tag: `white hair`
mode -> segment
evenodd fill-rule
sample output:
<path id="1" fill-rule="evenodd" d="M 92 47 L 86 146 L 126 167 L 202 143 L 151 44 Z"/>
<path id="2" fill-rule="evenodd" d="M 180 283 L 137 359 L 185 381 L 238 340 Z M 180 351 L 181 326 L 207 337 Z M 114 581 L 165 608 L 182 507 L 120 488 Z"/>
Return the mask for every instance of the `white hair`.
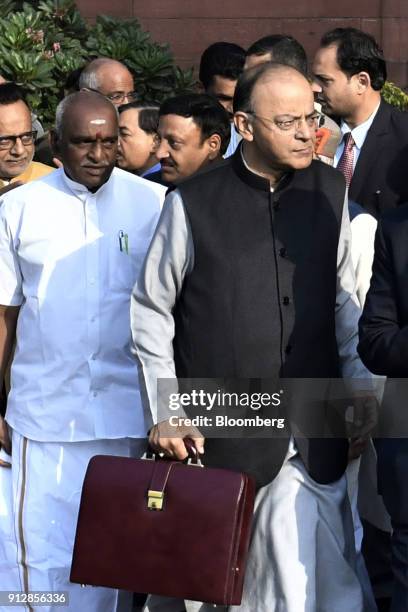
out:
<path id="1" fill-rule="evenodd" d="M 62 131 L 64 120 L 64 116 L 67 109 L 71 103 L 71 99 L 74 94 L 71 94 L 66 97 L 60 101 L 56 109 L 55 124 L 54 128 L 56 134 L 59 140 L 62 135 Z"/>

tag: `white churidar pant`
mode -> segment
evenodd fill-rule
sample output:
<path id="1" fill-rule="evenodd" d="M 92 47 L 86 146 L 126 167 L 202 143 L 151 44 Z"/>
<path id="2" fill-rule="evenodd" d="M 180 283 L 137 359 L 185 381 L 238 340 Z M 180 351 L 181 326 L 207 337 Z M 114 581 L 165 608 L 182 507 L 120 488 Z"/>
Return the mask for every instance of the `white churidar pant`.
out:
<path id="1" fill-rule="evenodd" d="M 275 480 L 259 490 L 256 499 L 253 529 L 247 566 L 242 605 L 230 607 L 228 612 L 363 612 L 363 595 L 356 572 L 353 524 L 348 500 L 345 476 L 333 484 L 321 485 L 311 479 L 296 451 L 291 449 Z M 183 602 L 150 596 L 144 612 L 180 612 L 183 608 Z M 186 601 L 187 612 L 213 612 L 217 610 L 228 610 L 224 607 Z"/>

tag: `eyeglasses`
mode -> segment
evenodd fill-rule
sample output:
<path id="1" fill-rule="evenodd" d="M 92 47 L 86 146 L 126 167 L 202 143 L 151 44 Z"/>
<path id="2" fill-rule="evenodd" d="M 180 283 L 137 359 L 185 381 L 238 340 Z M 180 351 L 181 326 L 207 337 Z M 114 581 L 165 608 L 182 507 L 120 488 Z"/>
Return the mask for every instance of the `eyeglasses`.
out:
<path id="1" fill-rule="evenodd" d="M 298 131 L 302 126 L 303 121 L 305 121 L 306 125 L 310 128 L 316 129 L 319 125 L 322 114 L 316 111 L 312 114 L 305 117 L 292 117 L 289 119 L 280 120 L 263 117 L 252 111 L 244 111 L 248 114 L 256 118 L 262 122 L 269 123 L 277 127 L 280 131 L 294 132 Z"/>
<path id="2" fill-rule="evenodd" d="M 0 150 L 8 150 L 12 148 L 16 145 L 17 139 L 19 139 L 21 143 L 25 148 L 31 145 L 35 142 L 37 135 L 37 131 L 26 132 L 18 135 L 10 135 L 0 136 Z"/>
<path id="3" fill-rule="evenodd" d="M 127 92 L 117 92 L 110 94 L 104 94 L 98 90 L 94 89 L 87 87 L 89 88 L 84 88 L 88 91 L 91 91 L 102 95 L 116 105 L 120 105 L 123 104 L 124 100 L 127 98 L 129 102 L 137 101 L 138 95 L 136 91 Z"/>
<path id="4" fill-rule="evenodd" d="M 106 97 L 110 100 L 115 104 L 123 104 L 123 103 L 126 97 L 130 103 L 137 100 L 138 96 L 136 91 L 131 91 L 133 92 L 123 93 L 115 93 L 106 95 Z"/>

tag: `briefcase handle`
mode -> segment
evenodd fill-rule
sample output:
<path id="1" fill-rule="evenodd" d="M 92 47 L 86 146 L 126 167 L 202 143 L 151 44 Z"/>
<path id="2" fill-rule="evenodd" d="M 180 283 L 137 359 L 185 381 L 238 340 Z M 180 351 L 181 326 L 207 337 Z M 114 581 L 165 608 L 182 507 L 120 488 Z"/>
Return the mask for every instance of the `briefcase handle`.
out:
<path id="1" fill-rule="evenodd" d="M 162 511 L 165 495 L 165 491 L 168 479 L 173 468 L 175 468 L 182 462 L 166 457 L 162 457 L 153 452 L 153 460 L 160 459 L 164 459 L 164 461 L 157 461 L 157 465 L 154 466 L 151 480 L 149 488 L 147 492 L 147 507 L 149 510 Z M 186 448 L 189 454 L 187 464 L 193 466 L 204 467 L 199 459 L 198 452 L 192 439 L 186 438 L 184 441 Z"/>
<path id="2" fill-rule="evenodd" d="M 192 439 L 187 437 L 183 439 L 186 449 L 188 453 L 187 464 L 190 465 L 196 465 L 202 467 L 204 466 L 199 456 L 199 454 Z"/>
<path id="3" fill-rule="evenodd" d="M 183 461 L 190 465 L 200 467 L 204 467 L 194 443 L 194 441 L 190 438 L 184 438 L 183 440 L 188 453 L 188 457 Z M 141 459 L 156 461 L 154 460 L 174 461 L 174 459 L 170 457 L 166 457 L 163 453 L 158 453 L 152 449 L 150 444 Z"/>

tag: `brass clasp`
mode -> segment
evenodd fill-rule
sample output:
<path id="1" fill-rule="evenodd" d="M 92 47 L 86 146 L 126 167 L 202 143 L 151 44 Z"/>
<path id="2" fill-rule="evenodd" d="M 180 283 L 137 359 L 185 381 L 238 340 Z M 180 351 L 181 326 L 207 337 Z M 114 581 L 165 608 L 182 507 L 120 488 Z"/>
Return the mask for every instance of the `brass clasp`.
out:
<path id="1" fill-rule="evenodd" d="M 163 508 L 164 495 L 164 491 L 162 491 L 148 490 L 148 509 L 151 510 L 161 511 Z"/>

